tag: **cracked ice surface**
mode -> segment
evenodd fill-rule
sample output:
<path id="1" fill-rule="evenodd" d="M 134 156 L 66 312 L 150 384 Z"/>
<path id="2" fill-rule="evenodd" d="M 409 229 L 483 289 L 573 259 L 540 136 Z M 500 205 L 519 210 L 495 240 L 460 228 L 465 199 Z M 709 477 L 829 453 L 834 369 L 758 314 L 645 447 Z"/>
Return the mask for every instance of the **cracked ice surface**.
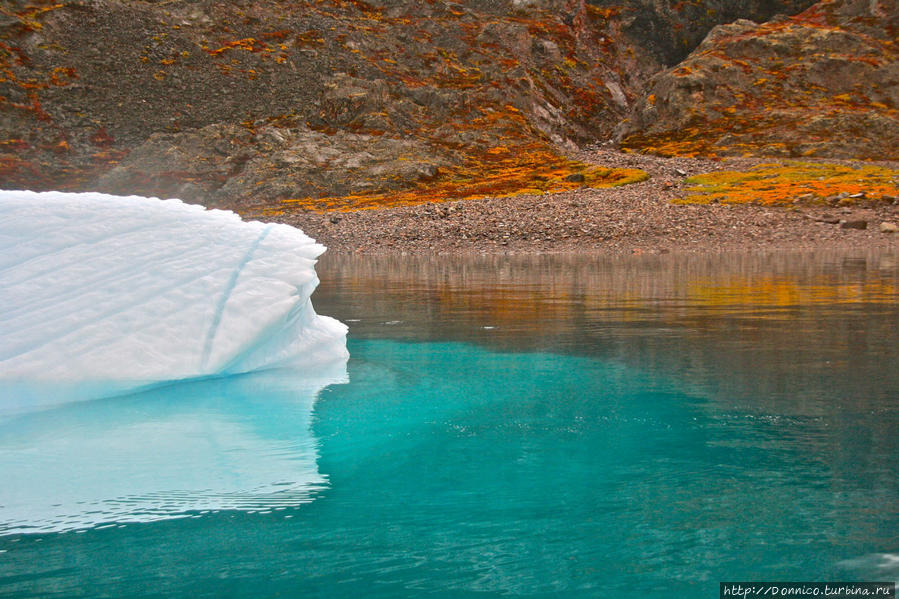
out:
<path id="1" fill-rule="evenodd" d="M 235 214 L 170 200 L 85 193 L 0 191 L 0 385 L 77 384 L 95 394 L 160 382 L 239 373 L 284 366 L 315 370 L 335 363 L 342 368 L 347 358 L 345 325 L 315 313 L 309 298 L 318 282 L 314 269 L 315 260 L 325 249 L 296 228 L 285 225 L 243 221 Z M 19 390 L 5 398 L 8 404 L 34 401 Z"/>

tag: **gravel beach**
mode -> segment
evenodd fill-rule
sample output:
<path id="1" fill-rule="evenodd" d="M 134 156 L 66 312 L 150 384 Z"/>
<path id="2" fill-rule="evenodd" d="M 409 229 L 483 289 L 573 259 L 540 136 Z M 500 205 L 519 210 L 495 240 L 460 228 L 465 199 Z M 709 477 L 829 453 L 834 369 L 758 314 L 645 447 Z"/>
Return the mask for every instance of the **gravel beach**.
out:
<path id="1" fill-rule="evenodd" d="M 671 200 L 683 197 L 685 177 L 716 170 L 744 169 L 770 160 L 740 158 L 717 161 L 687 158 L 664 158 L 593 148 L 574 156 L 580 160 L 605 166 L 642 168 L 652 176 L 647 181 L 610 189 L 584 189 L 554 194 L 491 198 L 351 212 L 302 212 L 273 218 L 300 228 L 334 252 L 383 253 L 527 253 L 586 251 L 635 254 L 646 253 L 808 249 L 899 248 L 899 233 L 881 231 L 881 223 L 899 224 L 899 204 L 882 202 L 843 206 L 794 204 L 787 207 L 725 204 L 691 205 L 671 204 Z M 843 221 L 865 221 L 866 229 L 844 228 Z"/>

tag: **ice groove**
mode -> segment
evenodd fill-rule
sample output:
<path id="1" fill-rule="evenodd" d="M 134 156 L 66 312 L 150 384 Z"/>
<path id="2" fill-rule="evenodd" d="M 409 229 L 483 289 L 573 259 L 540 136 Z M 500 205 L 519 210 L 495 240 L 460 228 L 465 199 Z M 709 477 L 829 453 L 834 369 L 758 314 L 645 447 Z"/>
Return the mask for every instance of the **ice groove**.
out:
<path id="1" fill-rule="evenodd" d="M 236 266 L 221 295 L 218 303 L 204 343 L 200 367 L 205 370 L 207 366 L 213 343 L 220 324 L 225 307 L 237 283 L 239 277 L 244 268 L 251 259 L 256 250 L 271 230 L 271 225 L 269 225 L 261 233 L 248 250 L 241 262 Z"/>

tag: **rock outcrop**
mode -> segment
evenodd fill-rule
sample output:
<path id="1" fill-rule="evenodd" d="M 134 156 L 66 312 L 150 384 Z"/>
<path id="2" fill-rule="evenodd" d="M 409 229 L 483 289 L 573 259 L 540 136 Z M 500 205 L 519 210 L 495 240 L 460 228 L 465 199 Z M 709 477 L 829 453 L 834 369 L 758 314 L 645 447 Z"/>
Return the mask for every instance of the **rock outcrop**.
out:
<path id="1" fill-rule="evenodd" d="M 567 188 L 584 167 L 564 158 L 564 151 L 609 134 L 636 96 L 633 90 L 645 77 L 636 60 L 622 48 L 598 39 L 613 21 L 573 0 L 534 3 L 371 2 L 344 0 L 293 2 L 146 2 L 101 0 L 48 4 L 11 13 L 3 26 L 0 62 L 5 76 L 0 93 L 0 184 L 4 187 L 83 189 L 180 197 L 229 208 L 301 198 L 312 208 L 317 198 L 333 198 L 470 183 L 485 179 L 498 185 L 478 188 L 480 194 Z"/>
<path id="2" fill-rule="evenodd" d="M 715 28 L 685 61 L 653 78 L 621 131 L 623 147 L 666 155 L 742 155 L 803 156 L 899 160 L 899 8 L 895 0 L 825 0 L 794 17 L 780 17 L 760 25 L 744 19 Z"/>
<path id="3" fill-rule="evenodd" d="M 713 27 L 743 19 L 764 22 L 779 14 L 794 15 L 811 6 L 815 0 L 588 0 L 591 4 L 602 10 L 615 12 L 620 20 L 622 33 L 632 39 L 634 44 L 648 52 L 663 65 L 672 66 L 681 61 L 700 44 Z"/>
<path id="4" fill-rule="evenodd" d="M 637 171 L 590 168 L 565 156 L 586 143 L 622 138 L 625 147 L 659 153 L 712 154 L 757 153 L 867 157 L 896 155 L 896 0 L 826 0 L 796 17 L 779 17 L 760 26 L 736 17 L 766 20 L 779 12 L 792 13 L 807 7 L 812 0 L 450 0 L 396 0 L 214 1 L 40 0 L 30 5 L 5 4 L 0 21 L 0 188 L 87 190 L 179 197 L 209 205 L 251 211 L 365 207 L 621 184 L 646 177 Z M 660 72 L 690 52 L 716 24 L 718 28 L 678 67 Z"/>

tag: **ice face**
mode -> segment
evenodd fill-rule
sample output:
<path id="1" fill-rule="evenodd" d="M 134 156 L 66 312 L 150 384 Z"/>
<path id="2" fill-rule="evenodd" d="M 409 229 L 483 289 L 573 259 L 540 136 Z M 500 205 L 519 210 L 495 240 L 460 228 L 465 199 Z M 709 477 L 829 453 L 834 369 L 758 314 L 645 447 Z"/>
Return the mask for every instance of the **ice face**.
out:
<path id="1" fill-rule="evenodd" d="M 60 401 L 64 389 L 80 388 L 79 395 L 139 387 L 146 384 L 290 366 L 315 371 L 319 366 L 347 360 L 344 324 L 315 313 L 309 298 L 318 282 L 313 265 L 324 249 L 299 230 L 286 225 L 242 221 L 237 215 L 171 200 L 83 193 L 0 191 L 0 387 L 16 390 L 0 400 L 13 411 L 38 401 Z M 22 390 L 42 385 L 44 390 L 33 394 Z"/>

